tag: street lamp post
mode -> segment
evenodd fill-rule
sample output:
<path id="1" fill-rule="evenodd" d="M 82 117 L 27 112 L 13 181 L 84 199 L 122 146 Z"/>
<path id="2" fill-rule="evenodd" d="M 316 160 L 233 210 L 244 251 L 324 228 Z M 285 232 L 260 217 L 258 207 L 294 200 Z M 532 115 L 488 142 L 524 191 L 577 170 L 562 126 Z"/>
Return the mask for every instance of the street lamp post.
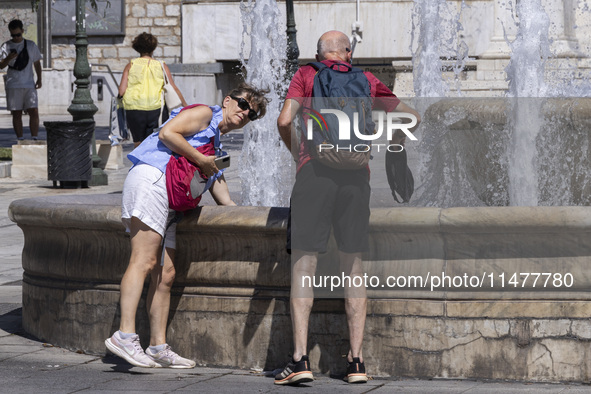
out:
<path id="1" fill-rule="evenodd" d="M 87 56 L 87 49 L 88 43 L 85 25 L 85 0 L 76 0 L 76 58 L 74 70 L 76 89 L 72 102 L 67 111 L 73 116 L 73 121 L 48 121 L 44 122 L 47 133 L 48 179 L 54 182 L 54 188 L 60 182 L 61 187 L 87 187 L 91 185 L 106 185 L 108 181 L 107 174 L 98 167 L 100 159 L 96 153 L 96 147 L 94 135 L 95 127 L 93 115 L 99 110 L 94 104 L 90 94 L 90 81 L 91 71 Z M 92 156 L 89 154 L 92 147 Z"/>
<path id="2" fill-rule="evenodd" d="M 288 46 L 287 50 L 288 76 L 290 80 L 298 69 L 299 49 L 297 43 L 296 33 L 297 33 L 295 21 L 294 14 L 293 0 L 286 0 L 286 7 L 287 31 L 286 29 L 287 34 Z"/>
<path id="3" fill-rule="evenodd" d="M 76 58 L 74 68 L 74 75 L 76 78 L 75 82 L 76 88 L 72 102 L 67 111 L 73 116 L 73 121 L 88 119 L 92 119 L 94 114 L 99 110 L 94 104 L 90 92 L 90 81 L 91 71 L 87 55 L 88 42 L 85 23 L 85 6 L 86 0 L 76 0 L 76 39 L 75 43 L 76 51 Z"/>
<path id="4" fill-rule="evenodd" d="M 68 111 L 73 117 L 74 122 L 93 120 L 93 116 L 98 110 L 92 99 L 90 90 L 91 80 L 91 70 L 87 55 L 88 39 L 86 31 L 86 21 L 85 17 L 86 5 L 86 0 L 76 0 L 76 39 L 75 43 L 76 51 L 76 58 L 74 68 L 75 83 L 76 87 L 71 105 L 68 107 Z M 95 135 L 93 131 L 91 143 L 93 168 L 92 169 L 92 178 L 89 184 L 95 186 L 108 184 L 108 176 L 98 165 L 102 159 L 97 155 Z"/>

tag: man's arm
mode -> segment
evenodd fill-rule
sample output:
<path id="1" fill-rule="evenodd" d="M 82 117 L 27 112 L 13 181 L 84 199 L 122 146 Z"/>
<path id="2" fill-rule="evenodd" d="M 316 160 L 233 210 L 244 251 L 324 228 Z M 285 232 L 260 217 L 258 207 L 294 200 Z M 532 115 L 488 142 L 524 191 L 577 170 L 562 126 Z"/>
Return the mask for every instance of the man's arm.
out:
<path id="1" fill-rule="evenodd" d="M 294 129 L 293 120 L 299 109 L 300 105 L 296 100 L 290 99 L 286 99 L 282 110 L 277 121 L 277 125 L 281 139 L 297 161 L 298 152 L 293 152 L 293 147 L 298 148 L 297 134 Z"/>
<path id="2" fill-rule="evenodd" d="M 415 116 L 417 120 L 417 124 L 413 127 L 408 129 L 410 132 L 414 133 L 418 127 L 421 121 L 420 114 L 413 108 L 404 103 L 397 97 L 393 94 L 391 90 L 372 74 L 366 74 L 375 87 L 375 104 L 381 109 L 387 112 L 402 112 L 411 114 Z M 399 144 L 404 146 L 406 139 L 406 134 L 397 128 L 390 143 L 391 144 Z"/>
<path id="3" fill-rule="evenodd" d="M 411 114 L 415 116 L 417 120 L 416 126 L 407 129 L 413 134 L 419 126 L 421 119 L 420 114 L 413 108 L 401 101 L 397 106 L 393 112 L 402 112 Z M 398 129 L 393 133 L 392 140 L 388 143 L 393 144 L 398 144 L 404 146 L 406 141 L 406 134 Z"/>
<path id="4" fill-rule="evenodd" d="M 0 60 L 0 69 L 3 69 L 8 66 L 9 62 L 16 58 L 19 55 L 15 52 L 10 52 L 12 53 L 9 53 L 4 57 Z M 0 53 L 0 57 L 5 54 L 6 46 L 2 47 L 2 51 Z"/>
<path id="5" fill-rule="evenodd" d="M 37 76 L 37 80 L 35 86 L 36 89 L 40 89 L 42 86 L 42 70 L 41 61 L 39 60 L 35 62 L 34 63 L 34 68 Z"/>
<path id="6" fill-rule="evenodd" d="M 417 120 L 417 124 L 413 127 L 408 130 L 414 133 L 418 127 L 421 121 L 421 118 L 419 113 L 413 108 L 401 101 L 398 105 L 395 110 L 395 112 L 400 112 L 409 113 L 415 116 Z"/>

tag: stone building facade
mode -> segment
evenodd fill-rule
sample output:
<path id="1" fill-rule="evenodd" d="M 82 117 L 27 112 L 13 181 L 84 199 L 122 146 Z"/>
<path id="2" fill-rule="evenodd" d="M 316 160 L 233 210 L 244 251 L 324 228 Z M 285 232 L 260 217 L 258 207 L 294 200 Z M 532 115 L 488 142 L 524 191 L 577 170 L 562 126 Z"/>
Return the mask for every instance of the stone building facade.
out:
<path id="1" fill-rule="evenodd" d="M 18 19 L 22 20 L 25 27 L 25 37 L 36 42 L 38 41 L 37 34 L 38 36 L 38 15 L 32 8 L 31 1 L 2 1 L 0 4 L 0 44 L 11 39 L 7 26 L 10 21 L 14 19 Z"/>
<path id="2" fill-rule="evenodd" d="M 169 63 L 180 63 L 182 59 L 181 38 L 181 3 L 164 0 L 125 0 L 124 18 L 125 30 L 125 36 L 89 36 L 88 56 L 90 64 L 108 64 L 113 71 L 122 71 L 127 63 L 138 55 L 131 47 L 131 42 L 139 33 L 146 32 L 151 33 L 158 38 L 159 45 L 155 52 L 154 56 Z M 0 3 L 0 40 L 5 41 L 10 39 L 8 30 L 4 27 L 13 19 L 22 19 L 26 27 L 25 37 L 39 43 L 38 30 L 40 15 L 32 9 L 30 0 L 10 1 Z M 51 68 L 58 70 L 72 69 L 75 61 L 74 37 L 53 37 L 51 51 Z"/>
<path id="3" fill-rule="evenodd" d="M 89 35 L 88 60 L 92 67 L 92 81 L 91 92 L 100 113 L 110 112 L 110 97 L 117 94 L 117 87 L 114 81 L 119 81 L 123 70 L 130 60 L 139 56 L 132 46 L 133 39 L 142 32 L 148 32 L 157 37 L 159 44 L 153 56 L 169 64 L 182 63 L 182 46 L 181 33 L 182 7 L 181 2 L 172 2 L 165 0 L 122 0 L 124 5 L 123 11 L 124 25 L 123 35 L 105 35 L 97 36 Z M 39 103 L 42 113 L 65 114 L 73 94 L 74 77 L 72 71 L 74 66 L 76 54 L 74 37 L 52 36 L 50 67 L 44 69 L 44 86 L 39 95 Z M 0 40 L 3 42 L 11 38 L 6 26 L 12 19 L 21 19 L 25 26 L 25 38 L 36 41 L 43 53 L 42 32 L 42 10 L 34 11 L 30 0 L 4 1 L 0 3 Z M 0 78 L 0 108 L 5 107 L 5 92 Z M 101 99 L 99 99 L 97 80 L 102 80 L 105 88 Z M 109 75 L 107 68 L 95 65 L 108 65 L 113 74 Z M 60 93 L 53 95 L 43 94 L 50 91 Z M 7 70 L 0 70 L 1 74 Z"/>
<path id="4" fill-rule="evenodd" d="M 250 54 L 250 39 L 243 12 L 253 4 L 236 0 L 186 0 L 175 2 L 164 0 L 110 0 L 114 4 L 123 2 L 124 34 L 89 37 L 88 57 L 92 65 L 109 65 L 112 75 L 103 67 L 93 67 L 93 95 L 97 96 L 98 81 L 109 89 L 102 102 L 98 103 L 99 111 L 110 111 L 109 94 L 116 94 L 116 85 L 126 64 L 138 54 L 131 48 L 132 39 L 144 31 L 154 34 L 160 42 L 154 56 L 168 63 L 185 97 L 196 102 L 218 102 L 220 95 L 242 77 L 240 59 Z M 413 62 L 419 32 L 414 30 L 416 1 L 410 0 L 360 0 L 358 16 L 355 9 L 355 0 L 300 0 L 293 2 L 301 64 L 314 59 L 316 40 L 326 29 L 337 29 L 349 34 L 357 17 L 363 29 L 363 40 L 355 49 L 355 64 L 373 72 L 402 98 L 415 96 Z M 460 37 L 466 46 L 468 58 L 461 74 L 453 76 L 447 63 L 442 66 L 443 77 L 450 80 L 461 89 L 462 94 L 470 96 L 503 96 L 508 88 L 506 70 L 512 51 L 506 39 L 512 41 L 516 38 L 518 20 L 514 6 L 507 6 L 505 0 L 471 0 L 465 9 L 461 0 L 447 0 L 441 11 L 440 35 L 446 38 L 438 50 L 440 58 L 453 59 L 460 53 L 454 49 Z M 550 49 L 553 55 L 546 67 L 548 78 L 557 81 L 591 81 L 591 13 L 585 3 L 574 0 L 542 0 L 550 21 L 549 33 Z M 71 101 L 75 53 L 74 38 L 53 36 L 50 67 L 44 71 L 44 90 L 61 94 L 40 95 L 40 106 L 45 113 L 63 113 Z M 31 10 L 31 0 L 3 0 L 0 4 L 0 22 L 5 24 L 16 16 L 26 23 L 26 37 L 35 40 L 41 25 L 39 15 Z M 7 29 L 0 25 L 0 40 L 10 39 Z M 285 2 L 277 1 L 282 20 L 285 14 Z M 0 109 L 3 92 L 0 78 Z M 457 21 L 461 22 L 462 30 L 457 29 Z"/>
<path id="5" fill-rule="evenodd" d="M 181 45 L 181 2 L 172 3 L 167 0 L 126 0 L 125 5 L 125 37 L 90 37 L 89 42 L 88 55 L 90 64 L 107 64 L 115 71 L 121 71 L 130 60 L 138 56 L 131 46 L 132 40 L 142 32 L 148 32 L 158 38 L 159 44 L 154 54 L 155 58 L 163 60 L 168 63 L 180 63 L 182 54 Z M 73 45 L 73 39 L 58 38 L 53 40 L 52 51 L 52 67 L 58 69 L 65 69 L 72 68 L 75 58 L 75 49 Z"/>

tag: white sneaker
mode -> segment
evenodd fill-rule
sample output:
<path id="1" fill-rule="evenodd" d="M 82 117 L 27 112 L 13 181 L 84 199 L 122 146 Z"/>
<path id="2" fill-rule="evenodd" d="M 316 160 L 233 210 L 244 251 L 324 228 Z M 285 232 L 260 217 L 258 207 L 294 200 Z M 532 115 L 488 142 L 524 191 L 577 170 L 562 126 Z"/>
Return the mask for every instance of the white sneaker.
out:
<path id="1" fill-rule="evenodd" d="M 195 361 L 184 358 L 175 353 L 168 344 L 165 344 L 165 349 L 159 352 L 153 353 L 150 348 L 147 348 L 145 353 L 150 357 L 157 363 L 159 367 L 184 369 L 193 368 L 195 367 L 196 363 Z"/>
<path id="2" fill-rule="evenodd" d="M 147 356 L 140 345 L 139 337 L 136 333 L 128 339 L 122 339 L 118 331 L 113 334 L 113 336 L 105 340 L 105 344 L 108 350 L 114 354 L 124 359 L 131 364 L 140 367 L 153 368 L 161 366 L 155 362 L 151 357 Z"/>

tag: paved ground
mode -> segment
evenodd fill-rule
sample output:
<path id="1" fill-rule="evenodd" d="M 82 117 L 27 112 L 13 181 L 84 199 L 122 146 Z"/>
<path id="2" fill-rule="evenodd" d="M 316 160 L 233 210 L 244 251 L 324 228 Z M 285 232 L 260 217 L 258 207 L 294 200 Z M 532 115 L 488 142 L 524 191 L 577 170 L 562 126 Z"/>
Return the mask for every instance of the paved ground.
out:
<path id="1" fill-rule="evenodd" d="M 318 376 L 315 382 L 297 387 L 278 387 L 273 385 L 272 371 L 255 371 L 200 367 L 190 370 L 175 370 L 167 369 L 149 370 L 130 366 L 114 356 L 104 357 L 74 353 L 41 342 L 28 336 L 23 330 L 21 324 L 21 282 L 22 278 L 21 253 L 23 246 L 23 236 L 19 228 L 9 220 L 7 211 L 11 201 L 23 198 L 48 195 L 117 193 L 121 191 L 127 168 L 116 171 L 107 171 L 110 185 L 83 189 L 54 189 L 50 181 L 0 178 L 0 281 L 0 393 L 96 393 L 119 392 L 136 393 L 203 392 L 229 393 L 242 392 L 299 392 L 387 393 L 394 392 L 417 393 L 575 393 L 591 392 L 591 387 L 573 384 L 527 384 L 521 383 L 444 380 L 386 379 L 374 379 L 363 385 L 348 385 L 340 380 L 329 376 Z M 0 113 L 0 146 L 10 146 L 16 141 L 10 125 L 10 117 Z M 227 175 L 231 192 L 237 197 L 240 187 L 236 171 L 240 165 L 233 165 Z M 97 139 L 105 139 L 107 135 L 106 119 L 97 118 Z M 236 134 L 226 148 L 230 151 L 239 149 L 241 136 Z M 53 117 L 45 120 L 67 120 L 67 117 Z M 45 139 L 45 133 L 43 129 L 40 133 L 41 139 Z M 204 204 L 212 204 L 211 199 L 205 199 Z M 131 150 L 129 144 L 124 151 Z M 368 368 L 371 374 L 371 364 Z"/>

